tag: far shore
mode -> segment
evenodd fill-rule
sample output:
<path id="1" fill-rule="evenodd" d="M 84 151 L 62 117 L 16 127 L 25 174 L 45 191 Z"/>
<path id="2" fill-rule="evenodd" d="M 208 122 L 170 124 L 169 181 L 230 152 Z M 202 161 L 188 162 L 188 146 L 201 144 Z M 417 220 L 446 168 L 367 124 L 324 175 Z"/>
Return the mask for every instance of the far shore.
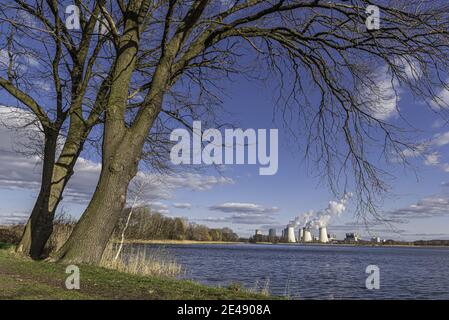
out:
<path id="1" fill-rule="evenodd" d="M 215 241 L 205 241 L 185 240 L 125 240 L 124 243 L 127 244 L 157 244 L 161 245 L 172 244 L 182 245 L 195 244 L 239 244 L 248 243 L 246 242 L 237 242 Z M 117 240 L 116 243 L 120 242 L 121 241 Z"/>
<path id="2" fill-rule="evenodd" d="M 316 246 L 343 246 L 366 247 L 413 247 L 417 248 L 421 247 L 426 248 L 449 248 L 449 246 L 441 245 L 424 245 L 402 244 L 385 244 L 363 243 L 296 243 L 283 243 L 259 242 L 255 243 L 240 241 L 236 242 L 216 241 L 207 241 L 185 240 L 125 240 L 124 243 L 127 244 L 144 244 L 167 245 L 189 245 L 193 244 L 214 245 L 212 244 L 221 245 L 244 244 L 267 245 L 283 245 Z M 118 239 L 116 242 L 117 243 L 121 242 Z"/>

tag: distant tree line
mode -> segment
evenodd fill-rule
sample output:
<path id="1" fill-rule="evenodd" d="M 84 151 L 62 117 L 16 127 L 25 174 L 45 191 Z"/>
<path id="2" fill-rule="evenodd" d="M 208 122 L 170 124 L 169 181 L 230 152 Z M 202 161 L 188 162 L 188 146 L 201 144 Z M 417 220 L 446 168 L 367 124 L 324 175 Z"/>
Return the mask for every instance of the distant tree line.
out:
<path id="1" fill-rule="evenodd" d="M 185 219 L 176 217 L 176 218 L 167 217 L 159 213 L 151 212 L 150 208 L 144 207 L 134 208 L 125 233 L 125 239 L 130 240 L 184 240 L 207 241 L 221 241 L 234 242 L 239 240 L 238 235 L 229 228 L 210 228 L 206 226 L 189 222 Z M 121 215 L 119 222 L 114 231 L 114 236 L 119 236 L 124 228 L 130 212 L 130 208 L 126 208 Z"/>

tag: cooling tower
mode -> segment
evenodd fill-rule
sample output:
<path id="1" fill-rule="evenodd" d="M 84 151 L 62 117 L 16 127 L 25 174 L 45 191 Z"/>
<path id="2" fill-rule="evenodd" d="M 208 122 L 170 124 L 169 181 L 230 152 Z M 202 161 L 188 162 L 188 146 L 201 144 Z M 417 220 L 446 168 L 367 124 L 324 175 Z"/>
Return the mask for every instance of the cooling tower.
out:
<path id="1" fill-rule="evenodd" d="M 287 232 L 287 241 L 290 243 L 296 242 L 294 230 L 294 227 L 290 226 L 289 225 Z"/>
<path id="2" fill-rule="evenodd" d="M 319 228 L 319 240 L 321 243 L 325 243 L 329 242 L 328 236 L 327 233 L 327 229 L 326 227 L 323 227 Z"/>
<path id="3" fill-rule="evenodd" d="M 312 236 L 310 230 L 304 230 L 303 239 L 304 242 L 311 242 L 312 240 Z"/>
<path id="4" fill-rule="evenodd" d="M 303 228 L 299 228 L 298 233 L 298 242 L 299 242 L 303 240 L 304 230 Z"/>

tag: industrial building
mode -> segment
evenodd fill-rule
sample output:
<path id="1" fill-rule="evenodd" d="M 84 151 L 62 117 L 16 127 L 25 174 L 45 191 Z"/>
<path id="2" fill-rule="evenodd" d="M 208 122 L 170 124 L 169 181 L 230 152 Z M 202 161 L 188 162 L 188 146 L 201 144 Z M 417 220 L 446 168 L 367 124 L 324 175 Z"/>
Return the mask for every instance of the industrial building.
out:
<path id="1" fill-rule="evenodd" d="M 358 233 L 346 233 L 346 237 L 342 240 L 337 240 L 336 234 L 329 234 L 326 226 L 322 226 L 317 229 L 312 228 L 308 226 L 296 228 L 291 222 L 286 228 L 281 231 L 281 237 L 276 237 L 276 229 L 273 228 L 269 229 L 268 236 L 262 236 L 258 228 L 256 231 L 256 237 L 258 241 L 265 239 L 264 241 L 272 242 L 297 243 L 324 243 L 322 244 L 331 243 L 354 243 L 362 241 Z M 373 237 L 370 242 L 378 243 L 382 243 L 382 240 L 378 237 Z"/>
<path id="2" fill-rule="evenodd" d="M 356 233 L 346 233 L 345 242 L 358 242 L 360 240 L 360 236 Z"/>
<path id="3" fill-rule="evenodd" d="M 287 229 L 287 242 L 292 243 L 296 242 L 295 231 L 294 233 L 294 228 L 293 226 L 289 226 Z"/>
<path id="4" fill-rule="evenodd" d="M 319 242 L 323 243 L 327 243 L 329 242 L 329 238 L 327 233 L 327 229 L 326 227 L 323 227 L 319 228 Z"/>
<path id="5" fill-rule="evenodd" d="M 303 240 L 304 234 L 304 228 L 299 228 L 298 231 L 298 242 L 301 242 Z"/>
<path id="6" fill-rule="evenodd" d="M 309 229 L 303 228 L 303 242 L 312 242 L 313 240 L 311 232 Z"/>
<path id="7" fill-rule="evenodd" d="M 276 229 L 272 228 L 271 229 L 270 228 L 267 236 L 267 234 L 263 234 L 262 230 L 258 229 L 255 230 L 255 234 L 251 237 L 250 236 L 249 242 L 255 243 L 266 242 L 276 243 L 280 241 L 279 237 L 276 236 Z"/>

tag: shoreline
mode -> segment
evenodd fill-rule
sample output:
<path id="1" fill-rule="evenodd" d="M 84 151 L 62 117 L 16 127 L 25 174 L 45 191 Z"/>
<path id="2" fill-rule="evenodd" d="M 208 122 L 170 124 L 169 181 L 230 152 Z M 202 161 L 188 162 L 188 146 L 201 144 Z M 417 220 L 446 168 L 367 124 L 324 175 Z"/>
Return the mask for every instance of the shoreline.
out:
<path id="1" fill-rule="evenodd" d="M 125 239 L 124 244 L 147 244 L 168 245 L 166 244 L 175 245 L 180 245 L 201 244 L 244 244 L 249 242 L 237 242 L 215 241 L 207 241 L 185 240 L 126 240 Z M 116 240 L 118 241 L 114 241 L 114 243 L 120 243 L 120 241 Z"/>
<path id="2" fill-rule="evenodd" d="M 422 245 L 400 244 L 368 244 L 346 243 L 282 243 L 260 242 L 255 243 L 239 241 L 240 242 L 213 241 L 180 240 L 125 240 L 123 244 L 144 244 L 167 245 L 191 245 L 195 244 L 204 245 L 232 245 L 241 244 L 264 245 L 278 245 L 301 246 L 341 246 L 364 247 L 398 247 L 423 248 L 449 248 L 449 246 L 445 245 Z M 121 241 L 115 241 L 115 243 L 119 243 Z"/>
<path id="3" fill-rule="evenodd" d="M 173 277 L 150 275 L 137 275 L 97 266 L 79 264 L 79 271 L 82 275 L 80 288 L 71 291 L 64 285 L 68 279 L 66 265 L 44 261 L 36 261 L 19 255 L 14 252 L 14 245 L 0 243 L 0 293 L 0 300 L 136 300 L 235 300 L 239 299 L 246 300 L 278 300 L 284 298 L 244 289 L 236 290 L 232 287 L 208 286 L 195 281 L 180 279 Z"/>

